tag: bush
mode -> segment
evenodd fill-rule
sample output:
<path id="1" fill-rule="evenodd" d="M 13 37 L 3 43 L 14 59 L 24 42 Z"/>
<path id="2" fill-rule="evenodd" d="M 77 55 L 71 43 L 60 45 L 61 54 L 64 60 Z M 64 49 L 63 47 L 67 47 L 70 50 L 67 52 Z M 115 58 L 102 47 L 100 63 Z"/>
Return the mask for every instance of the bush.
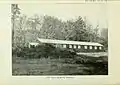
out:
<path id="1" fill-rule="evenodd" d="M 47 44 L 45 45 L 40 45 L 36 47 L 31 48 L 25 47 L 20 48 L 20 47 L 15 49 L 14 51 L 13 49 L 13 55 L 17 55 L 18 57 L 31 58 L 40 58 L 42 57 L 49 58 L 47 57 L 56 58 L 62 57 L 60 58 L 73 57 L 75 54 L 75 52 L 72 52 L 66 49 L 56 48 L 54 46 Z"/>

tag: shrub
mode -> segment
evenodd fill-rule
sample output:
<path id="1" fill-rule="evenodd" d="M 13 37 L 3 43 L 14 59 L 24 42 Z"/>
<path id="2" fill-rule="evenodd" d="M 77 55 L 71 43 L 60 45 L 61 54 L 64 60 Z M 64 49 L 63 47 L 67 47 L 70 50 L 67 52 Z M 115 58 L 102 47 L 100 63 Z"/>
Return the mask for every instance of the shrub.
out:
<path id="1" fill-rule="evenodd" d="M 55 48 L 54 46 L 47 44 L 43 45 L 40 45 L 36 47 L 30 48 L 26 47 L 22 47 L 21 49 L 21 47 L 17 48 L 14 50 L 13 49 L 13 54 L 15 54 L 19 57 L 30 58 L 40 58 L 42 57 L 49 58 L 47 57 L 56 58 L 62 57 L 60 58 L 74 57 L 75 53 L 76 52 L 72 52 L 67 49 Z"/>

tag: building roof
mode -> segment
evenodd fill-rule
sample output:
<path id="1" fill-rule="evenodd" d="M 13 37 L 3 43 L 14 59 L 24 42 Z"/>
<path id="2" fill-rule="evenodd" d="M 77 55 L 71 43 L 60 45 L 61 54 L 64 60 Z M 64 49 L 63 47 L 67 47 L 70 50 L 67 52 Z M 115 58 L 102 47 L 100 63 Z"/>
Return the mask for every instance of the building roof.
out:
<path id="1" fill-rule="evenodd" d="M 31 42 L 28 44 L 33 45 L 38 45 L 40 43 Z"/>
<path id="2" fill-rule="evenodd" d="M 81 45 L 85 45 L 98 46 L 104 46 L 98 43 L 90 42 L 86 42 L 74 41 L 60 40 L 56 40 L 48 39 L 44 39 L 38 38 L 38 41 L 42 42 L 40 43 L 45 43 L 58 44 L 68 44 Z"/>

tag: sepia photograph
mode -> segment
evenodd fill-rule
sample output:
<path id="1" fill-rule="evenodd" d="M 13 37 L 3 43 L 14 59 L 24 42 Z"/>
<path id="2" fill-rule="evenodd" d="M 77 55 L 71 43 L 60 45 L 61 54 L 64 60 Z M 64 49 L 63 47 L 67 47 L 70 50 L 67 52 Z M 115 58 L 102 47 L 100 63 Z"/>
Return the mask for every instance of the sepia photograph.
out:
<path id="1" fill-rule="evenodd" d="M 19 4 L 11 4 L 11 18 L 12 48 L 12 75 L 15 76 L 44 76 L 49 75 L 53 76 L 62 75 L 71 75 L 75 76 L 82 75 L 108 75 L 108 52 L 108 27 L 107 8 L 105 4 L 76 4 L 68 3 L 70 4 L 64 3 L 30 3 L 21 3 Z"/>

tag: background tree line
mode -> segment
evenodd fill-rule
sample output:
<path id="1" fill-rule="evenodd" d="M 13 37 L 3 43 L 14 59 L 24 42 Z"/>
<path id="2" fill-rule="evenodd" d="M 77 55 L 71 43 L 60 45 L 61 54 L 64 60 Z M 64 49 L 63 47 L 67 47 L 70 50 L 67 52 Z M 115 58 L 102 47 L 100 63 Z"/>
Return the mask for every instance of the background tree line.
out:
<path id="1" fill-rule="evenodd" d="M 106 28 L 100 28 L 102 29 L 101 31 L 98 24 L 95 29 L 89 22 L 88 24 L 87 19 L 85 16 L 84 18 L 80 16 L 75 19 L 76 20 L 71 20 L 63 21 L 53 16 L 45 15 L 46 16 L 41 16 L 37 15 L 37 14 L 32 17 L 27 17 L 27 16 L 20 13 L 20 9 L 17 4 L 12 4 L 11 6 L 12 18 L 11 16 L 12 24 L 12 42 L 13 48 L 20 47 L 22 47 L 27 46 L 28 42 L 32 42 L 36 41 L 37 37 L 41 38 L 52 39 L 70 40 L 79 41 L 96 42 L 103 44 L 106 48 L 107 50 L 108 44 L 108 29 Z"/>

